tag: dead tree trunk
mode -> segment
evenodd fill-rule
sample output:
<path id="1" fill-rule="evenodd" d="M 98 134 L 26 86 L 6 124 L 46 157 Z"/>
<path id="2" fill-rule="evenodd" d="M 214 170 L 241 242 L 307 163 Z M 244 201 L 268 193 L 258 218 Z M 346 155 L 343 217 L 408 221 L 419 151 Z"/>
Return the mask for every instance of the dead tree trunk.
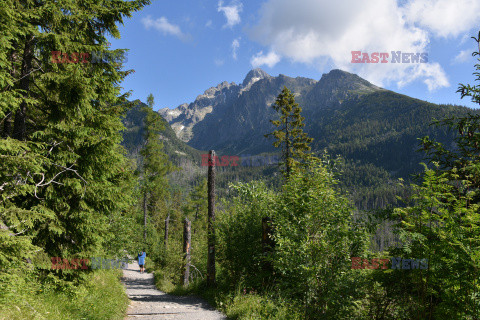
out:
<path id="1" fill-rule="evenodd" d="M 187 219 L 189 218 L 185 218 L 184 222 L 183 243 L 184 262 L 182 277 L 181 281 L 184 286 L 188 286 L 189 282 L 190 263 L 191 259 L 190 248 L 191 250 L 191 222 Z"/>
<path id="2" fill-rule="evenodd" d="M 215 231 L 214 227 L 215 217 L 215 154 L 214 150 L 209 150 L 208 169 L 208 245 L 207 268 L 207 287 L 214 287 L 216 283 L 215 254 Z"/>

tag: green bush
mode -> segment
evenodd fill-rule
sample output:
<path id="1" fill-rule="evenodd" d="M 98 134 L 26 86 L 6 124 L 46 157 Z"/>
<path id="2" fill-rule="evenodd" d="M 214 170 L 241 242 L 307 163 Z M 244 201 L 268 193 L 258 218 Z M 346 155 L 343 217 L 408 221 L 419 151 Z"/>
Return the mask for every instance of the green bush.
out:
<path id="1" fill-rule="evenodd" d="M 284 297 L 301 302 L 304 307 L 307 318 L 316 319 L 320 317 L 327 319 L 341 319 L 351 312 L 352 305 L 350 300 L 344 297 L 354 294 L 351 283 L 350 256 L 360 254 L 353 249 L 360 247 L 354 243 L 368 240 L 362 231 L 350 227 L 354 211 L 346 197 L 339 194 L 334 187 L 336 180 L 331 172 L 319 161 L 313 163 L 309 170 L 296 172 L 288 180 L 274 206 L 275 215 L 273 215 L 275 248 L 273 256 L 273 263 L 279 289 Z"/>
<path id="2" fill-rule="evenodd" d="M 222 277 L 225 277 L 225 281 L 230 283 L 233 289 L 240 281 L 244 281 L 246 285 L 257 289 L 261 289 L 263 280 L 266 275 L 262 270 L 262 262 L 265 260 L 262 251 L 262 218 L 272 216 L 272 204 L 274 201 L 274 194 L 267 190 L 263 182 L 251 182 L 249 183 L 239 183 L 230 187 L 237 193 L 230 204 L 226 205 L 227 209 L 223 212 L 219 212 L 217 219 L 218 240 L 217 249 L 218 255 L 217 260 L 223 270 Z"/>

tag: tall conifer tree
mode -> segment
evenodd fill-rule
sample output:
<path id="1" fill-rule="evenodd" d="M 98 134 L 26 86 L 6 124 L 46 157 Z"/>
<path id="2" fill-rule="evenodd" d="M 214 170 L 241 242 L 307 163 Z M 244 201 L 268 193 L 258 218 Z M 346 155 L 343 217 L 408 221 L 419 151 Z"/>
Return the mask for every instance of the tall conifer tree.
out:
<path id="1" fill-rule="evenodd" d="M 154 98 L 151 93 L 147 99 L 148 105 L 142 109 L 146 113 L 145 122 L 145 144 L 140 153 L 143 158 L 142 179 L 143 210 L 144 216 L 144 240 L 146 240 L 147 221 L 148 213 L 152 215 L 160 208 L 163 207 L 169 197 L 168 182 L 166 175 L 176 169 L 174 165 L 169 161 L 168 156 L 163 152 L 164 147 L 161 138 L 160 132 L 166 128 L 160 115 L 153 110 Z"/>
<path id="2" fill-rule="evenodd" d="M 121 1 L 63 1 L 5 0 L 0 6 L 0 27 L 1 31 L 0 52 L 0 158 L 0 237 L 9 239 L 9 247 L 0 247 L 0 270 L 12 263 L 18 267 L 30 253 L 13 254 L 21 263 L 13 263 L 12 253 L 18 251 L 15 242 L 30 242 L 50 256 L 89 256 L 103 253 L 104 246 L 118 230 L 112 230 L 113 220 L 133 203 L 130 192 L 133 181 L 129 164 L 120 145 L 122 125 L 121 118 L 126 108 L 126 95 L 121 95 L 119 83 L 132 71 L 123 71 L 121 63 L 109 61 L 102 63 L 82 63 L 75 57 L 75 53 L 108 52 L 106 34 L 120 38 L 116 23 L 123 23 L 123 19 L 151 2 L 147 0 Z M 52 60 L 53 51 L 63 52 L 60 64 Z M 120 56 L 126 50 L 115 50 Z"/>
<path id="3" fill-rule="evenodd" d="M 281 146 L 282 150 L 282 159 L 285 160 L 279 164 L 285 166 L 282 171 L 288 179 L 293 169 L 301 165 L 305 165 L 312 157 L 310 144 L 313 140 L 301 129 L 306 125 L 302 122 L 305 118 L 301 115 L 302 108 L 295 101 L 295 97 L 288 88 L 284 87 L 282 91 L 278 96 L 275 103 L 271 106 L 280 116 L 280 120 L 269 120 L 278 129 L 264 136 L 267 137 L 273 136 L 276 140 L 273 144 L 277 148 Z"/>

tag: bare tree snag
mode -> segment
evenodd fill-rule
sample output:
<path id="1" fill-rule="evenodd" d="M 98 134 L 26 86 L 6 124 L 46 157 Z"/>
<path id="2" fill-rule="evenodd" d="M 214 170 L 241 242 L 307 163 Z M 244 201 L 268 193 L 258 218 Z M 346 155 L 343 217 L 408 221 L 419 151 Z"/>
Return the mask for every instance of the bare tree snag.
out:
<path id="1" fill-rule="evenodd" d="M 188 286 L 189 282 L 190 269 L 191 253 L 191 222 L 187 219 L 189 218 L 185 218 L 184 222 L 183 243 L 183 251 L 184 255 L 183 268 L 182 278 L 181 281 L 184 286 Z"/>
<path id="2" fill-rule="evenodd" d="M 215 230 L 214 228 L 215 216 L 215 153 L 214 149 L 209 151 L 208 168 L 208 245 L 207 268 L 207 287 L 213 287 L 216 285 L 215 252 Z"/>

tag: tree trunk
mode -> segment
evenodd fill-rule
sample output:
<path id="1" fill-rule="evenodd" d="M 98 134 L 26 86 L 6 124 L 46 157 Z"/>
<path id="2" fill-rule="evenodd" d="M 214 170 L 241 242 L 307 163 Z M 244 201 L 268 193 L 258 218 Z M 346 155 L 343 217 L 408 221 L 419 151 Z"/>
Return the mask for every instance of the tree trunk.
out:
<path id="1" fill-rule="evenodd" d="M 5 138 L 10 137 L 12 133 L 12 123 L 11 123 L 13 111 L 11 110 L 7 110 L 6 115 L 3 121 L 4 121 L 3 126 L 2 137 Z M 16 73 L 16 64 L 18 57 L 18 53 L 16 47 L 17 49 L 18 44 L 15 40 L 12 43 L 13 48 L 15 48 L 12 52 L 10 56 L 11 68 L 9 72 L 11 77 L 15 79 Z"/>
<path id="2" fill-rule="evenodd" d="M 198 213 L 199 207 L 197 203 L 196 210 L 194 221 L 197 221 L 198 217 Z M 193 234 L 195 234 L 196 230 L 197 229 L 193 228 Z"/>
<path id="3" fill-rule="evenodd" d="M 4 121 L 2 135 L 3 138 L 6 138 L 11 136 L 11 129 L 12 131 L 11 124 L 11 116 L 12 112 L 11 111 L 7 111 L 6 115 L 3 121 Z"/>
<path id="4" fill-rule="evenodd" d="M 285 129 L 286 145 L 285 164 L 286 162 L 286 175 L 287 179 L 290 177 L 291 167 L 289 160 L 291 156 L 290 153 L 290 133 L 288 125 L 288 116 L 286 119 Z"/>
<path id="5" fill-rule="evenodd" d="M 210 150 L 209 154 L 208 177 L 208 245 L 207 268 L 207 287 L 214 287 L 216 283 L 215 278 L 216 278 L 215 259 L 215 231 L 214 227 L 215 217 L 215 154 L 214 150 Z"/>
<path id="6" fill-rule="evenodd" d="M 32 65 L 34 44 L 33 43 L 34 39 L 33 35 L 28 35 L 25 42 L 25 46 L 24 50 L 23 57 L 19 88 L 26 91 L 23 94 L 24 98 L 27 98 L 29 94 L 30 79 L 32 70 Z M 20 140 L 26 140 L 26 122 L 27 104 L 25 100 L 20 104 L 20 108 L 16 112 L 14 121 L 13 134 L 13 138 Z"/>
<path id="7" fill-rule="evenodd" d="M 145 190 L 144 194 L 143 203 L 144 221 L 144 241 L 146 241 L 147 233 L 147 193 Z"/>
<path id="8" fill-rule="evenodd" d="M 165 224 L 164 239 L 164 246 L 166 250 L 168 244 L 169 228 L 170 212 L 165 220 Z"/>
<path id="9" fill-rule="evenodd" d="M 184 222 L 183 243 L 184 262 L 183 271 L 182 275 L 181 282 L 184 286 L 188 286 L 189 282 L 189 276 L 190 266 L 191 256 L 190 252 L 191 246 L 191 222 L 187 219 L 189 218 L 185 218 Z"/>
<path id="10" fill-rule="evenodd" d="M 274 243 L 272 236 L 273 235 L 272 220 L 270 217 L 263 217 L 262 220 L 262 251 L 263 255 L 262 264 L 262 270 L 266 273 L 263 282 L 265 284 L 269 282 L 269 278 L 273 275 L 273 266 L 270 260 L 270 256 L 275 244 Z"/>

